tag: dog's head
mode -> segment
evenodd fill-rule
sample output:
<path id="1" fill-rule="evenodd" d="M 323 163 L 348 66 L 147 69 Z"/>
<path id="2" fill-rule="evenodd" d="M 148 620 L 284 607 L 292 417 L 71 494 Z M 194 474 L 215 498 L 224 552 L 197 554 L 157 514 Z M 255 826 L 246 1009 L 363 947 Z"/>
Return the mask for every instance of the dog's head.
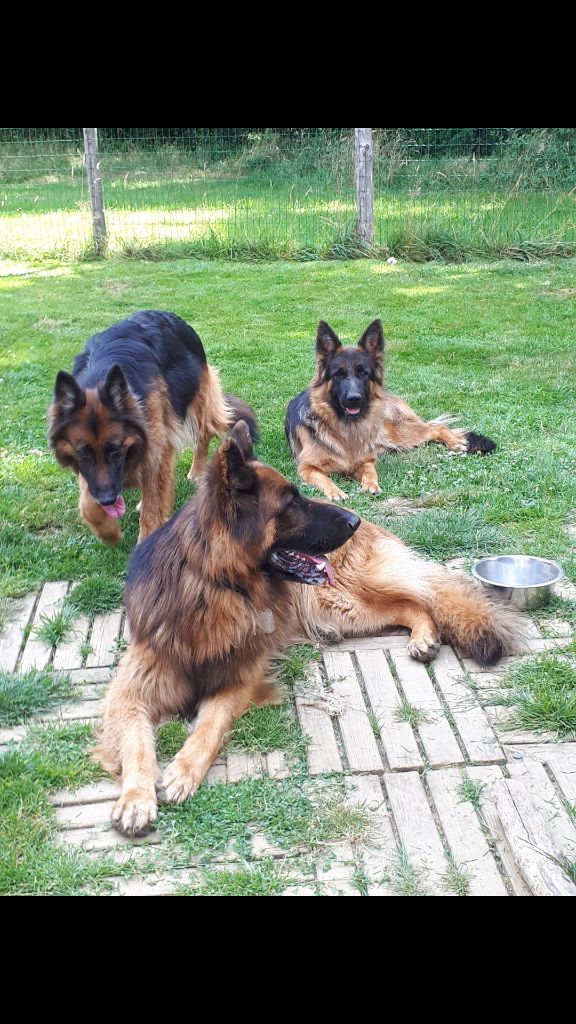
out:
<path id="1" fill-rule="evenodd" d="M 242 553 L 245 563 L 299 582 L 313 584 L 334 583 L 333 572 L 326 555 L 348 541 L 360 524 L 360 518 L 346 509 L 304 497 L 297 488 L 278 472 L 255 458 L 249 431 L 244 421 L 239 421 L 213 457 L 201 486 L 201 518 L 214 538 L 214 515 L 218 516 Z"/>
<path id="2" fill-rule="evenodd" d="M 115 364 L 109 371 L 103 384 L 97 388 L 83 389 L 72 375 L 64 371 L 59 372 L 56 379 L 53 403 L 49 411 L 50 426 L 49 437 L 50 443 L 60 464 L 82 475 L 93 498 L 102 505 L 111 517 L 118 518 L 125 510 L 122 492 L 126 468 L 136 466 L 145 452 L 147 440 L 144 417 L 138 399 L 131 391 L 122 369 Z"/>
<path id="3" fill-rule="evenodd" d="M 326 386 L 330 403 L 339 417 L 353 421 L 363 416 L 368 409 L 375 385 L 383 385 L 384 337 L 380 320 L 374 320 L 366 330 L 356 346 L 344 347 L 330 326 L 322 320 L 318 326 L 316 344 L 317 370 L 312 387 Z"/>

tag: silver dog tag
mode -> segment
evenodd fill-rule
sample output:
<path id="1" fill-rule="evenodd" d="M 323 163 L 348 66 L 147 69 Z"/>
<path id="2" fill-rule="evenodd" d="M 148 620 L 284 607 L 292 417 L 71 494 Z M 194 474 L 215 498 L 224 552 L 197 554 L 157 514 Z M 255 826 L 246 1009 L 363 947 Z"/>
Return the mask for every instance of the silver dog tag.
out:
<path id="1" fill-rule="evenodd" d="M 265 608 L 260 614 L 260 624 L 263 631 L 267 634 L 273 633 L 276 629 L 275 619 L 272 610 L 269 608 Z"/>

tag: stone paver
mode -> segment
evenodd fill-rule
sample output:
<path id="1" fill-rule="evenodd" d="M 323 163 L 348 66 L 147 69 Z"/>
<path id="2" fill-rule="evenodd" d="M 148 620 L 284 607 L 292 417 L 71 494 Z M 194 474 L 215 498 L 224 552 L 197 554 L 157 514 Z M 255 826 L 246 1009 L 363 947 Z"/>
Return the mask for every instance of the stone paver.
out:
<path id="1" fill-rule="evenodd" d="M 576 895 L 576 889 L 561 868 L 562 861 L 576 861 L 576 741 L 557 743 L 554 736 L 507 730 L 506 713 L 494 700 L 504 672 L 515 658 L 487 671 L 445 645 L 430 669 L 412 660 L 407 653 L 407 631 L 400 630 L 377 637 L 345 641 L 322 650 L 322 662 L 311 662 L 304 680 L 295 686 L 294 707 L 306 739 L 309 776 L 343 776 L 348 807 L 360 808 L 368 829 L 361 840 L 326 845 L 313 858 L 289 856 L 262 834 L 252 836 L 251 857 L 275 859 L 286 881 L 283 895 L 403 896 L 411 886 L 429 895 L 455 895 L 454 870 L 470 895 Z M 16 601 L 0 639 L 0 669 L 10 671 L 49 667 L 69 675 L 74 697 L 40 720 L 97 723 L 104 686 L 112 674 L 122 641 L 129 642 L 129 630 L 121 610 L 78 620 L 66 641 L 53 650 L 35 636 L 35 628 L 43 615 L 53 616 L 63 604 L 69 583 L 46 583 L 40 592 Z M 120 868 L 113 895 L 170 895 L 181 885 L 193 885 L 200 877 L 200 858 L 189 857 L 173 869 L 162 868 L 163 843 L 158 832 L 130 842 L 110 828 L 110 811 L 120 789 L 116 781 L 102 780 L 75 790 L 54 792 L 51 797 L 59 827 L 58 841 L 66 847 L 83 849 L 91 857 L 110 856 Z M 285 779 L 300 770 L 298 761 L 280 750 L 260 755 L 232 748 L 211 767 L 205 785 L 232 784 L 255 778 Z M 562 648 L 568 635 L 568 623 L 543 618 L 531 622 L 525 655 Z M 0 755 L 25 738 L 26 726 L 0 727 Z M 216 868 L 242 862 L 236 851 L 228 847 L 209 861 Z M 466 778 L 482 785 L 477 804 L 463 797 L 462 783 Z M 129 862 L 139 867 L 136 877 L 122 878 L 120 867 Z M 574 600 L 576 589 L 564 581 L 562 595 Z"/>
<path id="2" fill-rule="evenodd" d="M 418 747 L 417 739 L 409 723 L 399 717 L 402 704 L 402 700 L 383 650 L 364 650 L 357 652 L 357 658 L 366 691 L 374 715 L 389 767 L 395 769 L 422 768 L 424 763 Z"/>
<path id="3" fill-rule="evenodd" d="M 407 702 L 422 713 L 422 719 L 418 727 L 419 734 L 428 760 L 432 767 L 464 763 L 465 757 L 461 750 L 456 736 L 453 731 L 425 666 L 417 662 L 408 655 L 394 653 L 393 660 Z"/>
<path id="4" fill-rule="evenodd" d="M 382 770 L 383 764 L 374 735 L 368 713 L 350 655 L 345 652 L 334 652 L 328 649 L 324 654 L 324 660 L 329 682 L 336 696 L 344 704 L 339 720 L 345 750 L 350 769 L 361 772 Z"/>
<path id="5" fill-rule="evenodd" d="M 48 663 L 53 649 L 36 635 L 36 631 L 41 624 L 44 617 L 51 620 L 61 608 L 68 589 L 68 584 L 64 582 L 49 582 L 44 584 L 38 600 L 32 621 L 30 633 L 24 645 L 19 666 L 19 671 L 24 673 L 32 669 L 43 669 Z"/>
<path id="6" fill-rule="evenodd" d="M 8 672 L 15 671 L 24 639 L 24 631 L 29 622 L 36 603 L 36 594 L 30 594 L 20 600 L 13 602 L 5 628 L 0 637 L 0 670 Z"/>
<path id="7" fill-rule="evenodd" d="M 463 871 L 469 880 L 469 895 L 474 896 L 490 895 L 495 896 L 507 896 L 507 891 L 473 805 L 461 797 L 460 789 L 463 779 L 463 772 L 455 767 L 427 773 L 426 780 L 439 820 L 457 868 Z"/>
<path id="8" fill-rule="evenodd" d="M 433 664 L 432 671 L 453 718 L 469 758 L 474 763 L 487 763 L 505 761 L 505 756 L 485 712 L 476 701 L 469 688 L 460 681 L 462 677 L 462 666 L 453 650 L 444 644 Z"/>
<path id="9" fill-rule="evenodd" d="M 90 651 L 86 663 L 87 667 L 92 667 L 112 665 L 116 656 L 115 644 L 119 637 L 122 617 L 121 611 L 117 611 L 95 616 L 90 637 Z"/>

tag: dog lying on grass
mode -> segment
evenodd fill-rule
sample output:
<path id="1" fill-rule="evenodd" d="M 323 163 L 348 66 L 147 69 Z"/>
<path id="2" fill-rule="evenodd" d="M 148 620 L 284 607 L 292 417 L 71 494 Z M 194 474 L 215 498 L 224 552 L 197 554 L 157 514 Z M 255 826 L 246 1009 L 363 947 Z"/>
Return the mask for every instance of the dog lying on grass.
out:
<path id="1" fill-rule="evenodd" d="M 276 692 L 268 677 L 271 659 L 293 642 L 377 634 L 390 625 L 410 628 L 409 653 L 420 661 L 432 661 L 442 641 L 457 643 L 469 655 L 487 667 L 512 650 L 518 621 L 511 612 L 492 603 L 480 587 L 467 578 L 420 558 L 396 537 L 341 507 L 305 498 L 284 476 L 255 458 L 248 426 L 241 420 L 215 454 L 199 484 L 198 492 L 171 520 L 134 549 L 125 593 L 132 640 L 106 693 L 97 758 L 108 771 L 122 776 L 122 793 L 112 812 L 113 823 L 123 834 L 139 835 L 153 827 L 157 811 L 156 786 L 160 784 L 153 731 L 161 721 L 178 714 L 197 719 L 195 729 L 165 772 L 161 784 L 166 799 L 179 804 L 197 790 L 238 717 L 251 707 L 276 701 Z"/>
<path id="2" fill-rule="evenodd" d="M 423 421 L 404 400 L 383 388 L 385 342 L 380 319 L 367 328 L 356 346 L 343 346 L 334 331 L 322 320 L 318 326 L 316 344 L 316 374 L 309 387 L 290 401 L 285 422 L 286 435 L 302 481 L 321 490 L 329 500 L 346 500 L 346 495 L 330 478 L 330 474 L 337 473 L 360 481 L 361 490 L 375 494 L 380 493 L 376 468 L 377 459 L 386 451 L 407 451 L 431 441 L 443 444 L 451 451 L 487 454 L 495 450 L 495 443 L 483 435 L 449 427 L 450 417 L 442 417 L 430 422 Z"/>

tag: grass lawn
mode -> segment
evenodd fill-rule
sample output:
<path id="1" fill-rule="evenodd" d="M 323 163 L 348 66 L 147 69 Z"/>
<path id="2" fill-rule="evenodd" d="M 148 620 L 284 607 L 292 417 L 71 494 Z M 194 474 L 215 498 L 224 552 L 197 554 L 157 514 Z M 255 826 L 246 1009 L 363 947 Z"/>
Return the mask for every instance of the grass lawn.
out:
<path id="1" fill-rule="evenodd" d="M 101 161 L 110 253 L 155 257 L 230 257 L 250 260 L 346 258 L 359 251 L 353 236 L 356 218 L 351 134 L 346 130 L 342 138 L 281 150 L 265 142 L 243 151 L 224 149 L 218 154 L 164 146 L 156 149 L 103 147 Z M 375 164 L 375 251 L 416 260 L 435 258 L 555 257 L 576 254 L 576 230 L 572 177 L 544 179 L 509 155 L 507 169 L 496 159 L 477 166 L 469 158 L 415 160 L 408 150 L 400 161 L 377 149 Z M 91 219 L 82 146 L 3 143 L 0 138 L 0 258 L 44 259 L 50 257 L 75 260 L 91 252 Z"/>
<path id="2" fill-rule="evenodd" d="M 313 338 L 317 319 L 327 318 L 346 340 L 356 339 L 373 316 L 381 315 L 388 339 L 387 383 L 427 418 L 446 411 L 460 415 L 463 424 L 494 437 L 499 447 L 493 458 L 453 457 L 437 446 L 380 460 L 381 497 L 359 495 L 356 483 L 344 482 L 352 508 L 397 532 L 435 558 L 509 551 L 557 557 L 573 579 L 576 565 L 564 527 L 576 506 L 574 397 L 571 382 L 574 370 L 574 261 L 542 264 L 398 264 L 392 268 L 381 262 L 239 264 L 186 261 L 155 263 L 112 261 L 99 264 L 53 265 L 41 269 L 7 263 L 0 278 L 1 305 L 0 570 L 3 595 L 22 594 L 48 579 L 109 579 L 113 604 L 137 533 L 136 493 L 129 494 L 124 541 L 116 549 L 104 549 L 80 523 L 76 512 L 77 486 L 73 477 L 57 466 L 46 444 L 46 415 L 56 370 L 70 365 L 90 334 L 141 308 L 172 309 L 197 327 L 211 361 L 221 368 L 224 386 L 253 403 L 262 424 L 261 456 L 293 477 L 283 429 L 284 410 L 290 397 L 308 383 L 313 369 Z M 411 498 L 423 511 L 396 520 L 383 501 L 389 496 Z M 192 492 L 185 475 L 191 458 L 187 453 L 179 462 L 177 500 L 180 505 Z"/>
<path id="3" fill-rule="evenodd" d="M 313 338 L 317 320 L 327 318 L 344 339 L 355 340 L 371 319 L 380 314 L 388 337 L 387 385 L 408 399 L 423 416 L 457 412 L 465 425 L 495 437 L 499 450 L 490 458 L 451 456 L 438 446 L 380 460 L 381 497 L 360 495 L 357 484 L 341 481 L 352 508 L 397 532 L 435 559 L 519 550 L 558 558 L 573 580 L 576 566 L 565 524 L 573 522 L 576 497 L 573 377 L 574 261 L 533 264 L 388 264 L 377 261 L 249 264 L 179 261 L 160 263 L 110 261 L 102 264 L 4 265 L 0 279 L 0 407 L 0 559 L 1 593 L 8 598 L 38 587 L 47 579 L 83 580 L 73 597 L 75 608 L 90 613 L 117 606 L 128 557 L 137 534 L 136 493 L 129 495 L 123 543 L 107 550 L 79 523 L 76 480 L 57 466 L 46 444 L 46 414 L 57 369 L 68 368 L 90 334 L 143 307 L 172 309 L 197 327 L 211 361 L 221 368 L 224 386 L 251 401 L 261 419 L 261 456 L 294 478 L 282 427 L 286 402 L 309 381 L 313 368 Z M 286 849 L 314 853 L 327 841 L 361 836 L 367 822 L 344 807 L 340 781 L 329 778 L 325 792 L 306 777 L 302 740 L 289 699 L 278 709 L 256 709 L 242 719 L 231 743 L 253 751 L 288 749 L 299 766 L 293 777 L 279 784 L 267 779 L 205 789 L 180 808 L 164 808 L 159 817 L 164 859 L 149 866 L 169 870 L 183 853 L 209 857 L 231 841 L 247 862 L 229 871 L 214 871 L 209 863 L 180 895 L 276 895 L 287 884 L 279 868 L 270 862 L 249 863 L 250 836 L 257 827 Z M 137 871 L 133 865 L 118 866 L 105 856 L 93 860 L 55 845 L 55 819 L 48 792 L 93 781 L 99 773 L 87 756 L 92 737 L 88 726 L 32 726 L 27 742 L 0 758 L 0 893 L 75 895 L 109 892 L 110 876 Z M 502 698 L 529 726 L 570 734 L 574 727 L 574 672 L 561 661 L 544 658 L 519 669 Z M 66 682 L 60 694 L 50 674 L 31 673 L 22 691 L 22 676 L 0 679 L 0 720 L 5 724 L 24 721 L 67 695 Z M 402 854 L 388 881 L 397 895 L 427 895 L 426 882 Z M 183 723 L 175 721 L 162 728 L 160 753 L 172 757 L 186 735 Z M 298 680 L 312 650 L 297 647 L 281 667 L 285 684 Z M 65 635 L 69 622 L 64 615 L 41 625 L 41 635 L 50 643 Z M 186 478 L 190 453 L 179 461 L 177 501 L 180 505 L 193 491 Z M 468 879 L 455 867 L 446 875 L 446 891 L 467 895 Z M 389 497 L 409 499 L 419 512 L 396 518 L 384 501 Z M 552 612 L 573 619 L 574 612 L 557 601 Z M 478 802 L 477 784 L 471 783 L 463 798 Z M 406 704 L 401 715 L 410 722 L 416 709 Z M 362 894 L 366 883 L 359 875 L 355 883 Z"/>
<path id="4" fill-rule="evenodd" d="M 341 192 L 334 182 L 246 179 L 231 180 L 182 177 L 174 180 L 153 176 L 145 180 L 127 181 L 125 177 L 105 181 L 106 218 L 110 253 L 164 259 L 172 257 L 225 258 L 229 256 L 243 260 L 345 258 L 359 251 L 353 235 L 356 218 L 356 200 L 348 182 Z M 418 261 L 434 258 L 482 258 L 572 255 L 576 252 L 576 232 L 573 197 L 564 192 L 452 191 L 415 195 L 410 192 L 382 189 L 375 194 L 375 247 L 383 253 Z M 91 253 L 91 218 L 86 182 L 64 181 L 1 185 L 4 197 L 0 227 L 0 258 L 77 259 Z"/>

